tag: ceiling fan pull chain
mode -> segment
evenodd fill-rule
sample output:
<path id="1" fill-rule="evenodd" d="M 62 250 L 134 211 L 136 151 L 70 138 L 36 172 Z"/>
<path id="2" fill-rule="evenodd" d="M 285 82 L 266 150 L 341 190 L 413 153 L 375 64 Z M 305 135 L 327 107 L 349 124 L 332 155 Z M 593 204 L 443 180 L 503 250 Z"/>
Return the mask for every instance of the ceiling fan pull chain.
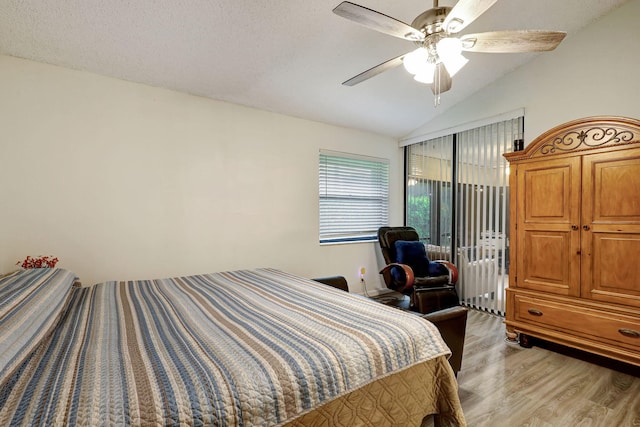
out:
<path id="1" fill-rule="evenodd" d="M 437 67 L 434 71 L 433 91 L 434 93 L 434 109 L 437 105 L 437 95 L 439 91 L 438 89 L 439 77 L 438 79 Z"/>
<path id="2" fill-rule="evenodd" d="M 434 71 L 435 75 L 434 76 L 434 108 L 435 108 L 440 104 L 441 84 L 441 72 L 440 67 L 436 67 Z"/>

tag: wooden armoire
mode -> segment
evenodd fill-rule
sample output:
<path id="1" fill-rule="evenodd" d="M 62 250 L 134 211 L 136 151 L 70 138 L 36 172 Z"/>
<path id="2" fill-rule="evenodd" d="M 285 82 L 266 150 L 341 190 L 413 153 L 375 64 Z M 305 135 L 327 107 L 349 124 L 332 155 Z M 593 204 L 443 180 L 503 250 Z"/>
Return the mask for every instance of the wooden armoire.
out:
<path id="1" fill-rule="evenodd" d="M 640 120 L 618 117 L 590 117 L 563 124 L 544 133 L 529 144 L 525 150 L 504 154 L 510 165 L 510 263 L 509 286 L 506 292 L 506 319 L 507 339 L 519 340 L 525 347 L 531 336 L 640 366 Z"/>

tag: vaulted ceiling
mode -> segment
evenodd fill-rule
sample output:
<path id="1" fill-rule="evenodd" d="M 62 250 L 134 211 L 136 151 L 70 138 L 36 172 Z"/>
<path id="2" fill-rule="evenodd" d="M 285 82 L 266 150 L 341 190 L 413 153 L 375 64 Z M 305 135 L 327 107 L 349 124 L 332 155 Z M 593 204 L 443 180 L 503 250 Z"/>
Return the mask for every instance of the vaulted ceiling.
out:
<path id="1" fill-rule="evenodd" d="M 268 0 L 1 0 L 0 5 L 0 53 L 174 90 L 322 122 L 366 130 L 395 137 L 403 136 L 503 75 L 531 60 L 536 54 L 497 54 L 465 53 L 470 63 L 454 77 L 452 89 L 442 95 L 441 104 L 435 109 L 430 88 L 414 81 L 401 66 L 352 87 L 344 86 L 340 83 L 373 66 L 414 49 L 410 42 L 373 31 L 335 15 L 332 10 L 341 1 Z M 569 38 L 583 27 L 627 0 L 500 0 L 465 30 L 462 34 L 494 30 L 537 29 L 566 31 Z M 407 0 L 391 2 L 380 0 L 356 0 L 357 3 L 408 23 L 416 16 L 434 5 L 430 0 Z M 440 0 L 440 6 L 453 6 L 456 0 Z"/>

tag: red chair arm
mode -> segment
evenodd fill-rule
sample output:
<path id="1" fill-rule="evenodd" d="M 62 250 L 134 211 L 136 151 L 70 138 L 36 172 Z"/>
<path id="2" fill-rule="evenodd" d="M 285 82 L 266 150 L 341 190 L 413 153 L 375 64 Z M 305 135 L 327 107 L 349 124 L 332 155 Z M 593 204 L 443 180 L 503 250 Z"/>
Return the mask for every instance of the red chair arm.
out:
<path id="1" fill-rule="evenodd" d="M 392 268 L 397 267 L 401 268 L 404 271 L 406 280 L 404 285 L 400 288 L 396 289 L 396 291 L 401 292 L 412 287 L 414 283 L 415 279 L 413 271 L 411 267 L 405 264 L 395 263 L 390 263 L 381 270 L 379 274 L 387 274 Z"/>
<path id="2" fill-rule="evenodd" d="M 445 266 L 448 269 L 449 273 L 449 278 L 450 284 L 454 285 L 457 283 L 458 279 L 458 270 L 456 266 L 450 262 L 446 260 L 436 260 L 433 262 L 436 262 L 440 264 Z"/>

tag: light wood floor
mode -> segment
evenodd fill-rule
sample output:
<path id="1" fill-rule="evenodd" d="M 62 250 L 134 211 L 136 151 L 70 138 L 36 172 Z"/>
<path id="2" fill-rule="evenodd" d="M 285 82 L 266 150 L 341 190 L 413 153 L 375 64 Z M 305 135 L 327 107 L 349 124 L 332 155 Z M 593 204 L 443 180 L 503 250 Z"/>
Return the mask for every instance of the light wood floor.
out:
<path id="1" fill-rule="evenodd" d="M 462 369 L 458 375 L 460 399 L 469 427 L 556 426 L 560 427 L 591 426 L 615 427 L 628 426 L 640 426 L 640 377 L 637 368 L 619 364 L 614 366 L 616 370 L 536 346 L 528 349 L 504 341 L 503 318 L 471 309 L 468 319 Z"/>

